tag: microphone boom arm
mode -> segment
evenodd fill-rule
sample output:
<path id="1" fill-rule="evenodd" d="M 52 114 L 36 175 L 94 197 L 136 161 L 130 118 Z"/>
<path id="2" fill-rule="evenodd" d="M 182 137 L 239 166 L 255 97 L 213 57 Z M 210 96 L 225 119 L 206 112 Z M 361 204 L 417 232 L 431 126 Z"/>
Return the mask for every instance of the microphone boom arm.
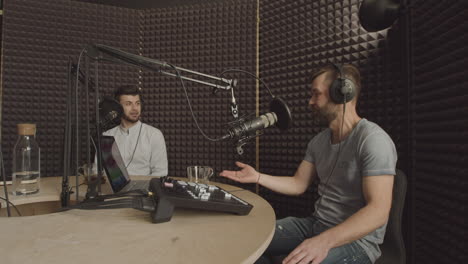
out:
<path id="1" fill-rule="evenodd" d="M 111 47 L 99 44 L 86 46 L 86 55 L 91 58 L 97 61 L 106 61 L 116 63 L 124 63 L 145 68 L 167 75 L 213 87 L 213 94 L 217 89 L 230 90 L 232 95 L 231 108 L 232 114 L 237 121 L 237 125 L 229 129 L 227 134 L 217 139 L 212 139 L 205 135 L 202 130 L 198 127 L 203 135 L 210 140 L 215 141 L 237 138 L 237 142 L 236 147 L 238 154 L 243 155 L 243 147 L 250 139 L 258 136 L 258 131 L 276 124 L 280 130 L 284 130 L 288 129 L 292 122 L 291 113 L 287 105 L 282 99 L 274 97 L 271 93 L 273 99 L 270 103 L 270 112 L 260 116 L 252 120 L 239 120 L 237 106 L 234 95 L 234 89 L 237 84 L 237 79 L 227 79 L 198 72 L 175 66 L 165 62 L 130 53 Z M 184 72 L 214 80 L 217 82 L 210 82 L 183 76 L 179 72 Z M 163 70 L 163 68 L 169 68 L 176 71 L 177 74 Z M 193 116 L 195 123 L 198 124 L 194 116 Z M 188 103 L 191 110 L 190 102 L 188 102 Z"/>
<path id="2" fill-rule="evenodd" d="M 197 74 L 201 76 L 207 77 L 210 78 L 217 79 L 227 84 L 228 85 L 224 86 L 218 84 L 206 82 L 204 81 L 191 78 L 190 77 L 180 76 L 182 79 L 202 84 L 213 87 L 217 89 L 230 90 L 234 85 L 233 80 L 225 79 L 212 76 L 201 73 L 188 70 L 186 71 Z M 160 70 L 159 72 L 166 75 L 176 77 L 179 75 L 168 72 Z M 184 68 L 174 67 L 175 69 L 180 70 Z"/>
<path id="3" fill-rule="evenodd" d="M 87 55 L 96 60 L 101 60 L 115 62 L 123 62 L 128 64 L 142 67 L 167 75 L 175 77 L 179 77 L 183 79 L 213 87 L 217 89 L 229 90 L 235 87 L 237 81 L 234 79 L 227 79 L 202 73 L 172 65 L 165 62 L 130 53 L 109 46 L 98 44 L 87 47 Z M 161 70 L 161 66 L 163 68 L 169 67 L 180 72 L 184 72 L 207 78 L 223 83 L 222 84 L 218 84 L 178 75 L 176 74 Z M 102 53 L 118 60 L 110 59 L 110 60 L 102 56 Z"/>

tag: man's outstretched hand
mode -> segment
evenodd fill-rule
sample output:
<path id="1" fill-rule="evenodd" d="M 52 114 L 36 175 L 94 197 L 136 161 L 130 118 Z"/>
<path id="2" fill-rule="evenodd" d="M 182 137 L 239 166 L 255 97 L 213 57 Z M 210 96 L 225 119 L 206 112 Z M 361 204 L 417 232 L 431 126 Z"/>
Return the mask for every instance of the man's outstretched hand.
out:
<path id="1" fill-rule="evenodd" d="M 236 171 L 223 170 L 219 175 L 241 183 L 255 183 L 258 181 L 259 177 L 259 173 L 252 167 L 250 165 L 239 162 L 234 163 L 242 170 Z"/>

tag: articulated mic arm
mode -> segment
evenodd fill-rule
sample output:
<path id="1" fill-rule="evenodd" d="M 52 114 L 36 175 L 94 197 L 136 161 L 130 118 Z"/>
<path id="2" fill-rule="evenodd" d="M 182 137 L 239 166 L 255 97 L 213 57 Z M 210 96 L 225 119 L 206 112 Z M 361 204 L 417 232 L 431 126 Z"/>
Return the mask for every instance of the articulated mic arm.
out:
<path id="1" fill-rule="evenodd" d="M 237 83 L 237 79 L 227 79 L 206 74 L 183 68 L 177 67 L 165 62 L 130 53 L 108 46 L 100 44 L 95 44 L 86 48 L 87 54 L 90 57 L 96 60 L 110 61 L 117 63 L 125 63 L 142 67 L 167 75 L 182 78 L 182 79 L 198 83 L 213 87 L 215 89 L 229 90 L 235 87 Z M 181 71 L 217 81 L 219 83 L 213 83 L 183 76 L 179 76 Z M 170 68 L 178 72 L 179 74 L 172 73 L 162 70 L 164 68 Z"/>

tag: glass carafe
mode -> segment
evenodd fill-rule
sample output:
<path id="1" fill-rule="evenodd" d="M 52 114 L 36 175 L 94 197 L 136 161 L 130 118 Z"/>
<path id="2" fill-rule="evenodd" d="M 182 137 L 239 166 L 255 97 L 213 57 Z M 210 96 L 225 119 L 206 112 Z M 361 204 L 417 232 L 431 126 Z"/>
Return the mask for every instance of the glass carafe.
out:
<path id="1" fill-rule="evenodd" d="M 38 193 L 40 188 L 40 148 L 35 138 L 36 130 L 36 124 L 17 124 L 18 134 L 18 138 L 13 151 L 12 187 L 12 193 L 15 195 L 26 195 Z"/>

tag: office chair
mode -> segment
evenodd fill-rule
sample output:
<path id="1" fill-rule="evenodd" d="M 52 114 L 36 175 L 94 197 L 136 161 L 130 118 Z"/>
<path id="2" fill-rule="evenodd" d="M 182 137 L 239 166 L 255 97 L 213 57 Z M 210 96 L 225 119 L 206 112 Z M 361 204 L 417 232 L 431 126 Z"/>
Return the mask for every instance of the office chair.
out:
<path id="1" fill-rule="evenodd" d="M 402 171 L 397 169 L 397 172 L 394 179 L 394 183 L 392 205 L 387 226 L 386 232 L 383 243 L 380 247 L 382 254 L 380 258 L 374 264 L 406 264 L 406 252 L 401 229 L 402 217 L 407 187 L 407 180 L 406 176 Z"/>

